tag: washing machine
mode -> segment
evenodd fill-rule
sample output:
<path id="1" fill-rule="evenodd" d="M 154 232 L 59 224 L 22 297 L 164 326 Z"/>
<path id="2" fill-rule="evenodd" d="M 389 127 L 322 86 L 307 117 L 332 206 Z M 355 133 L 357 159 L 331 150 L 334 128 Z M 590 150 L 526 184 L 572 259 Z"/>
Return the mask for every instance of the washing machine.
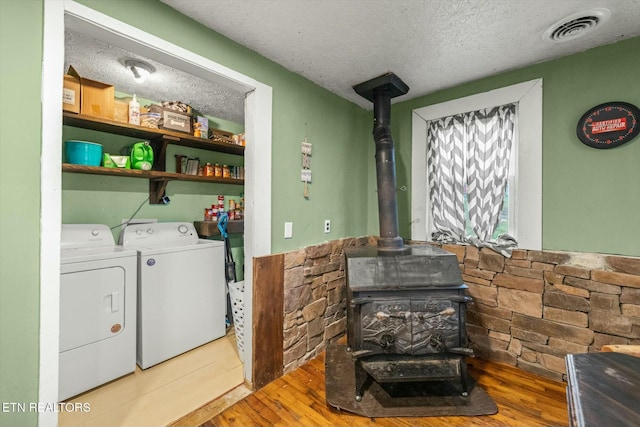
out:
<path id="1" fill-rule="evenodd" d="M 137 362 L 141 369 L 145 369 L 221 337 L 225 335 L 226 291 L 224 242 L 199 238 L 193 224 L 188 222 L 160 222 L 131 225 L 122 230 L 120 241 L 124 248 L 135 249 L 137 253 L 138 265 Z"/>
<path id="2" fill-rule="evenodd" d="M 136 310 L 137 288 L 137 252 L 117 245 L 108 226 L 96 224 L 63 224 L 61 236 L 60 319 L 59 348 L 59 399 L 63 400 L 135 371 L 136 365 Z"/>

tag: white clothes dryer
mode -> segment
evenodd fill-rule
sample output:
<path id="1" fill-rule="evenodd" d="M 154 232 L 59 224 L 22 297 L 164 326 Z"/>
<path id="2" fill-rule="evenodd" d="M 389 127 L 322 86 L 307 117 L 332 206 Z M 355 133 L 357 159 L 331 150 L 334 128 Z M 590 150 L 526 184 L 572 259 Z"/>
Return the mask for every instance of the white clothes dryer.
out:
<path id="1" fill-rule="evenodd" d="M 63 224 L 61 236 L 60 316 L 59 357 L 59 399 L 63 400 L 135 371 L 137 255 L 135 251 L 116 246 L 109 226 L 97 224 Z"/>
<path id="2" fill-rule="evenodd" d="M 127 226 L 122 232 L 120 239 L 123 247 L 138 250 L 138 306 L 137 363 L 143 370 L 221 337 L 225 335 L 226 293 L 224 242 L 199 238 L 193 224 L 186 222 L 161 222 Z"/>

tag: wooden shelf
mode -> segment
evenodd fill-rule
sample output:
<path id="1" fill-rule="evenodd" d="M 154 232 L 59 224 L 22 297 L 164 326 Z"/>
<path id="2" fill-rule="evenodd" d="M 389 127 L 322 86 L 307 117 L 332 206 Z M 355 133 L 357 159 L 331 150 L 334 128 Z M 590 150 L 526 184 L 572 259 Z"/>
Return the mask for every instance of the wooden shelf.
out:
<path id="1" fill-rule="evenodd" d="M 208 237 L 213 236 L 217 236 L 221 234 L 217 226 L 219 222 L 215 221 L 194 221 L 194 225 L 197 231 L 199 236 Z M 240 234 L 244 233 L 244 220 L 231 220 L 227 222 L 227 233 L 232 234 Z"/>
<path id="2" fill-rule="evenodd" d="M 245 147 L 237 145 L 199 138 L 186 134 L 169 130 L 148 128 L 85 115 L 63 112 L 63 124 L 70 126 L 148 140 L 153 148 L 155 156 L 153 170 L 147 171 L 128 169 L 99 167 L 70 164 L 66 163 L 62 165 L 62 172 L 143 178 L 149 179 L 149 204 L 162 204 L 168 181 L 187 181 L 225 184 L 244 185 L 244 180 L 218 177 L 209 177 L 166 172 L 166 153 L 168 144 L 201 149 L 235 155 L 244 156 Z"/>
<path id="3" fill-rule="evenodd" d="M 215 183 L 243 185 L 245 180 L 215 177 L 209 177 L 194 175 L 181 174 L 170 172 L 155 171 L 153 170 L 147 171 L 131 169 L 117 168 L 108 168 L 97 166 L 88 166 L 66 163 L 62 163 L 62 171 L 70 173 L 78 173 L 115 176 L 143 178 L 161 181 L 161 180 L 170 181 L 174 180 L 183 181 L 189 181 Z"/>
<path id="4" fill-rule="evenodd" d="M 213 141 L 207 139 L 197 138 L 188 134 L 162 129 L 156 129 L 127 124 L 101 118 L 71 113 L 67 112 L 63 112 L 63 124 L 70 126 L 94 130 L 109 133 L 154 141 L 164 140 L 168 143 L 178 145 L 243 156 L 245 150 L 244 146 Z"/>

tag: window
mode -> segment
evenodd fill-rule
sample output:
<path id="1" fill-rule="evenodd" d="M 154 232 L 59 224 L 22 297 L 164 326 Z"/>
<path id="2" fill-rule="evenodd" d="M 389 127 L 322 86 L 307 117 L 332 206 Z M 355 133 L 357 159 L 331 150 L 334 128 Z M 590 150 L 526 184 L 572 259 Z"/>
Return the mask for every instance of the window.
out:
<path id="1" fill-rule="evenodd" d="M 415 240 L 430 240 L 433 229 L 430 201 L 426 190 L 429 186 L 426 161 L 427 157 L 427 123 L 432 120 L 466 112 L 490 108 L 511 103 L 516 104 L 518 117 L 511 162 L 513 175 L 509 182 L 509 208 L 508 233 L 516 239 L 520 248 L 531 249 L 541 249 L 542 231 L 542 180 L 541 176 L 542 150 L 542 80 L 538 79 L 475 95 L 413 110 L 412 127 L 412 187 L 411 238 Z"/>
<path id="2" fill-rule="evenodd" d="M 517 104 L 510 104 L 433 119 L 427 122 L 427 168 L 428 194 L 435 231 L 431 238 L 440 242 L 480 241 L 486 243 L 495 239 L 495 229 L 500 219 L 501 210 L 508 214 L 508 205 L 502 205 L 510 176 L 514 168 L 511 164 L 511 153 L 514 146 Z M 503 229 L 504 233 L 508 232 L 508 221 L 504 220 Z M 514 241 L 507 246 L 513 247 Z"/>

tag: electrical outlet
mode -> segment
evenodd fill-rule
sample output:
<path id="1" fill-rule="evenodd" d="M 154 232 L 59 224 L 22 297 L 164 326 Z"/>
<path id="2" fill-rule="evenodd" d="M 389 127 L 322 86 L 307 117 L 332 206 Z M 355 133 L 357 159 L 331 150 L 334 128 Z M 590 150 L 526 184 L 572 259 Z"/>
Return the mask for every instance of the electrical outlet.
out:
<path id="1" fill-rule="evenodd" d="M 290 239 L 292 238 L 293 228 L 293 223 L 291 222 L 285 222 L 284 233 L 284 238 L 286 239 Z"/>
<path id="2" fill-rule="evenodd" d="M 330 225 L 330 220 L 325 220 L 324 223 L 324 232 L 326 233 L 330 233 L 331 223 Z"/>

